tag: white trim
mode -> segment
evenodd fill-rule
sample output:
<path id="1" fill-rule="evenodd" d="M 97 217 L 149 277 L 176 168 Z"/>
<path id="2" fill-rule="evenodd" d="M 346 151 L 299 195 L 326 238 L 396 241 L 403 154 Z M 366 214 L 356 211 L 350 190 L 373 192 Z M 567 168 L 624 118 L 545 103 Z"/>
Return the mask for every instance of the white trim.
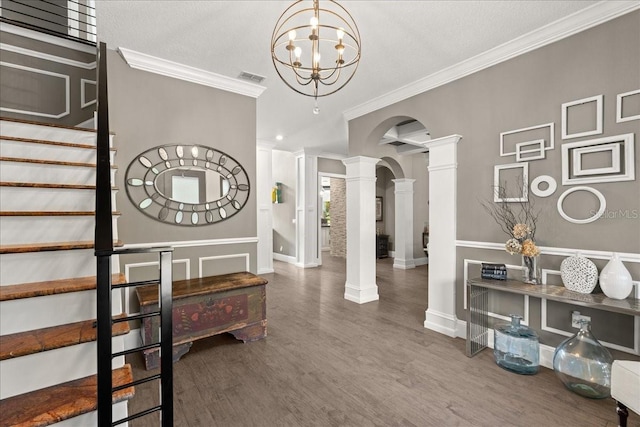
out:
<path id="1" fill-rule="evenodd" d="M 260 96 L 266 87 L 222 75 L 149 55 L 121 47 L 117 48 L 117 50 L 130 67 L 141 70 L 206 86 L 256 98 Z"/>
<path id="2" fill-rule="evenodd" d="M 614 182 L 631 181 L 635 180 L 635 139 L 633 133 L 624 134 L 583 141 L 579 141 L 562 144 L 562 185 Z M 570 176 L 569 159 L 570 150 L 580 148 L 597 146 L 614 143 L 624 143 L 624 157 L 625 163 L 624 172 L 616 175 L 598 176 L 591 176 L 578 178 Z"/>
<path id="3" fill-rule="evenodd" d="M 576 224 L 587 224 L 595 221 L 603 215 L 606 209 L 606 200 L 601 192 L 592 187 L 582 186 L 576 186 L 568 189 L 560 196 L 557 202 L 557 209 L 562 218 L 569 222 Z M 563 203 L 566 196 L 577 191 L 585 191 L 591 193 L 597 197 L 600 205 L 598 211 L 590 217 L 583 219 L 575 219 L 566 214 L 563 209 Z"/>
<path id="4" fill-rule="evenodd" d="M 416 267 L 429 264 L 429 258 L 427 257 L 418 257 L 420 258 L 415 258 L 414 261 Z"/>
<path id="5" fill-rule="evenodd" d="M 640 89 L 624 93 L 618 94 L 616 98 L 616 122 L 618 123 L 625 122 L 633 120 L 640 120 L 640 114 L 632 116 L 622 117 L 623 109 L 623 98 L 627 96 L 636 95 L 640 95 Z"/>
<path id="6" fill-rule="evenodd" d="M 291 264 L 296 264 L 296 258 L 293 256 L 286 255 L 274 252 L 273 255 L 273 259 L 277 261 L 285 262 Z"/>
<path id="7" fill-rule="evenodd" d="M 516 147 L 516 151 L 510 152 L 505 152 L 504 145 L 504 136 L 528 131 L 530 130 L 541 129 L 547 127 L 549 128 L 549 146 L 545 146 L 543 150 L 551 150 L 555 148 L 555 124 L 556 123 L 552 122 L 519 129 L 511 130 L 500 133 L 500 156 L 503 157 L 514 155 L 517 155 L 517 145 Z"/>
<path id="8" fill-rule="evenodd" d="M 351 108 L 344 112 L 345 121 L 349 121 L 364 115 L 430 90 L 536 49 L 555 42 L 633 11 L 640 8 L 640 1 L 602 1 L 519 37 L 452 66 L 439 71 L 400 88 Z"/>
<path id="9" fill-rule="evenodd" d="M 276 271 L 272 268 L 261 268 L 263 269 L 258 269 L 257 274 L 259 275 L 264 274 L 268 274 L 273 273 Z"/>
<path id="10" fill-rule="evenodd" d="M 547 197 L 551 195 L 555 192 L 557 188 L 557 184 L 556 180 L 552 177 L 548 175 L 540 175 L 533 180 L 530 185 L 530 189 L 533 194 L 539 197 Z M 548 184 L 548 188 L 545 190 L 540 190 L 539 186 L 541 182 L 545 182 Z"/>
<path id="11" fill-rule="evenodd" d="M 241 238 L 208 239 L 202 240 L 182 241 L 157 242 L 126 244 L 121 247 L 127 249 L 157 247 L 172 247 L 176 248 L 185 247 L 218 246 L 220 245 L 239 244 L 258 243 L 258 237 L 243 237 Z"/>
<path id="12" fill-rule="evenodd" d="M 62 74 L 44 70 L 37 69 L 20 65 L 0 61 L 0 66 L 4 66 L 46 75 L 61 78 L 65 81 L 65 112 L 56 115 L 45 113 L 41 113 L 15 109 L 0 107 L 0 111 L 4 111 L 28 115 L 42 117 L 56 118 L 57 119 L 69 115 L 70 109 L 70 79 L 69 75 Z"/>
<path id="13" fill-rule="evenodd" d="M 86 97 L 86 93 L 85 84 L 89 83 L 90 84 L 96 85 L 96 81 L 91 80 L 87 79 L 81 78 L 80 82 L 81 94 L 81 98 L 80 105 L 81 103 L 81 108 L 85 108 L 86 107 L 97 103 L 97 97 L 92 100 L 87 102 Z M 96 87 L 96 94 L 97 92 L 97 85 Z"/>
<path id="14" fill-rule="evenodd" d="M 318 174 L 319 177 L 328 177 L 333 178 L 346 179 L 346 174 L 341 174 L 331 173 L 319 171 Z"/>
<path id="15" fill-rule="evenodd" d="M 96 53 L 96 47 L 77 42 L 71 41 L 69 40 L 24 28 L 5 23 L 0 23 L 0 31 L 9 33 L 54 45 L 70 49 L 95 55 Z"/>
<path id="16" fill-rule="evenodd" d="M 0 43 L 0 49 L 11 52 L 44 60 L 58 63 L 88 70 L 92 70 L 96 68 L 96 63 L 95 61 L 87 63 L 45 53 L 24 48 L 4 43 Z"/>
<path id="17" fill-rule="evenodd" d="M 524 162 L 532 160 L 544 159 L 546 150 L 545 145 L 545 139 L 537 139 L 539 140 L 528 141 L 516 143 L 516 162 Z M 531 149 L 527 149 L 523 150 L 522 147 L 532 146 L 530 145 L 537 145 L 537 148 Z M 521 156 L 524 154 L 530 154 L 533 153 L 538 153 L 533 155 L 526 157 Z"/>
<path id="18" fill-rule="evenodd" d="M 620 151 L 621 142 L 616 143 L 597 146 L 590 146 L 579 148 L 572 150 L 572 172 L 573 176 L 578 176 L 608 174 L 618 174 L 621 172 Z M 611 166 L 588 169 L 582 169 L 582 155 L 602 152 L 609 151 L 611 152 Z"/>
<path id="19" fill-rule="evenodd" d="M 494 166 L 494 178 L 493 182 L 494 190 L 494 202 L 498 203 L 501 202 L 528 202 L 528 189 L 529 185 L 528 178 L 529 164 L 525 161 L 520 163 L 514 163 Z M 510 197 L 500 198 L 499 192 L 500 184 L 500 170 L 516 169 L 521 167 L 522 171 L 522 182 L 521 197 Z"/>
<path id="20" fill-rule="evenodd" d="M 594 96 L 561 104 L 561 134 L 562 139 L 566 139 L 602 134 L 603 130 L 603 94 Z M 572 134 L 568 134 L 567 119 L 568 121 L 567 112 L 569 107 L 586 104 L 592 102 L 596 102 L 596 124 L 595 129 Z"/>
<path id="21" fill-rule="evenodd" d="M 459 319 L 454 316 L 428 308 L 425 314 L 425 319 L 423 327 L 435 331 L 453 338 L 457 337 Z"/>
<path id="22" fill-rule="evenodd" d="M 198 273 L 199 277 L 203 277 L 203 265 L 205 261 L 217 260 L 224 259 L 241 258 L 245 258 L 245 271 L 250 271 L 250 253 L 239 253 L 235 254 L 221 255 L 216 256 L 198 257 Z"/>
<path id="23" fill-rule="evenodd" d="M 550 247 L 540 246 L 541 254 L 545 255 L 564 256 L 574 256 L 577 252 L 588 258 L 606 260 L 610 260 L 612 255 L 612 251 L 601 251 L 576 248 L 572 248 Z M 456 247 L 462 247 L 478 249 L 484 249 L 505 251 L 504 243 L 500 243 L 477 241 L 456 240 Z M 640 253 L 623 253 L 617 252 L 621 261 L 636 263 L 640 263 Z"/>

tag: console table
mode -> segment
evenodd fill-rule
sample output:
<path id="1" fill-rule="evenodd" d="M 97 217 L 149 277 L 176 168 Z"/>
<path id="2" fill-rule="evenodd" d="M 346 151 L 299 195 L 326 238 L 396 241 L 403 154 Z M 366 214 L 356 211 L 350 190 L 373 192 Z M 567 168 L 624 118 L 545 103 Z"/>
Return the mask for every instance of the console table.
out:
<path id="1" fill-rule="evenodd" d="M 564 286 L 546 285 L 534 285 L 510 279 L 504 281 L 498 280 L 475 278 L 467 281 L 467 330 L 466 353 L 470 358 L 488 346 L 488 296 L 489 290 L 499 291 L 523 295 L 550 300 L 612 312 L 636 316 L 640 316 L 640 299 L 630 297 L 623 300 L 610 299 L 603 294 L 584 294 L 566 289 Z"/>
<path id="2" fill-rule="evenodd" d="M 267 280 L 248 272 L 204 277 L 173 282 L 172 290 L 173 300 L 172 314 L 173 330 L 173 362 L 177 361 L 191 349 L 193 341 L 229 331 L 236 338 L 244 342 L 253 341 L 266 337 L 266 288 Z M 158 285 L 148 285 L 136 288 L 142 314 L 150 313 L 158 310 Z M 141 333 L 143 346 L 159 341 L 159 316 L 143 318 Z M 146 369 L 153 369 L 159 366 L 159 348 L 143 350 Z"/>
<path id="3" fill-rule="evenodd" d="M 388 253 L 389 235 L 379 234 L 380 235 L 376 235 L 376 258 L 384 258 L 388 257 Z"/>

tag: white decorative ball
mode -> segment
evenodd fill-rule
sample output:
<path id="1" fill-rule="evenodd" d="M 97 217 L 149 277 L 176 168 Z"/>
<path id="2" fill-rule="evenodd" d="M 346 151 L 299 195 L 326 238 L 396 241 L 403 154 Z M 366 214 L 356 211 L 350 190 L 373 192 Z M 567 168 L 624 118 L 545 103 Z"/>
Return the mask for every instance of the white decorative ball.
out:
<path id="1" fill-rule="evenodd" d="M 580 255 L 576 255 L 567 258 L 562 261 L 560 268 L 562 281 L 565 287 L 570 290 L 586 294 L 592 293 L 598 281 L 598 270 L 594 263 L 590 260 Z"/>

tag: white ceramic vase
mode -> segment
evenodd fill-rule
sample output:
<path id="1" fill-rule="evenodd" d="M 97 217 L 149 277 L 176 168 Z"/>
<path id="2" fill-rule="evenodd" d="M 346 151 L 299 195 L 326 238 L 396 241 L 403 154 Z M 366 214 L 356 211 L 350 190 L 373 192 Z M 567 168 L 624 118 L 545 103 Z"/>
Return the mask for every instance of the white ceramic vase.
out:
<path id="1" fill-rule="evenodd" d="M 617 253 L 613 253 L 612 258 L 602 270 L 599 279 L 600 287 L 606 296 L 613 299 L 624 299 L 628 297 L 633 288 L 632 278 L 630 273 L 620 260 Z"/>

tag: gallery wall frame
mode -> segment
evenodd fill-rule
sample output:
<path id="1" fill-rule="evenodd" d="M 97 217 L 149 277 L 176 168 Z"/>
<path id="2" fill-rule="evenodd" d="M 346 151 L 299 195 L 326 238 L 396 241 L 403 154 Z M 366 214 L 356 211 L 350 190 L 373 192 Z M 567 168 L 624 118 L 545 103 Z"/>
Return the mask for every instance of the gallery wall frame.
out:
<path id="1" fill-rule="evenodd" d="M 567 139 L 602 134 L 603 130 L 603 94 L 581 99 L 565 103 L 562 104 L 561 110 L 562 122 L 561 127 L 562 139 Z M 568 110 L 572 107 L 581 106 L 592 102 L 596 102 L 596 111 L 594 119 L 594 129 L 584 131 L 570 134 L 568 130 L 569 123 L 568 122 Z"/>
<path id="2" fill-rule="evenodd" d="M 540 175 L 534 179 L 531 183 L 531 192 L 535 195 L 539 197 L 547 197 L 551 195 L 555 192 L 557 188 L 557 184 L 556 180 L 552 177 L 548 175 Z M 546 183 L 548 187 L 544 190 L 540 189 L 540 183 Z"/>
<path id="3" fill-rule="evenodd" d="M 584 141 L 579 141 L 562 144 L 561 150 L 562 156 L 562 185 L 574 185 L 596 183 L 631 181 L 635 180 L 635 139 L 633 133 L 624 134 Z M 612 155 L 618 155 L 618 160 L 613 159 L 610 166 L 600 168 L 584 169 L 581 164 L 576 165 L 575 159 L 585 154 L 610 151 Z M 580 175 L 575 175 L 576 170 Z"/>
<path id="4" fill-rule="evenodd" d="M 493 184 L 494 190 L 494 202 L 498 203 L 501 202 L 528 202 L 528 189 L 529 185 L 528 180 L 529 164 L 525 162 L 520 162 L 518 163 L 514 163 L 494 166 L 494 180 Z M 505 187 L 501 185 L 500 175 L 501 171 L 507 170 L 511 170 L 513 169 L 522 169 L 522 187 L 520 193 L 521 197 L 502 197 L 498 190 Z"/>
<path id="5" fill-rule="evenodd" d="M 606 209 L 606 200 L 603 194 L 599 191 L 591 187 L 585 186 L 576 186 L 568 189 L 560 196 L 557 202 L 557 209 L 562 218 L 569 222 L 576 224 L 587 224 L 595 221 L 603 215 Z M 599 209 L 590 217 L 582 219 L 578 219 L 571 217 L 564 211 L 563 204 L 567 196 L 577 191 L 583 191 L 588 192 L 596 196 L 599 202 Z"/>
<path id="6" fill-rule="evenodd" d="M 511 151 L 507 152 L 505 148 L 505 136 L 511 135 L 519 133 L 523 133 L 529 131 L 549 127 L 549 139 L 545 141 L 544 150 L 550 150 L 554 149 L 555 143 L 555 126 L 554 122 L 550 122 L 552 123 L 547 123 L 514 130 L 506 131 L 500 133 L 500 156 L 505 157 L 515 155 L 518 153 L 515 151 Z"/>
<path id="7" fill-rule="evenodd" d="M 524 142 L 516 143 L 516 161 L 518 162 L 534 160 L 543 159 L 545 158 L 545 139 L 537 139 L 539 140 L 528 141 Z M 534 146 L 534 148 L 528 148 L 526 147 Z"/>
<path id="8" fill-rule="evenodd" d="M 375 207 L 375 211 L 376 221 L 382 221 L 383 219 L 383 197 L 379 196 L 377 198 L 376 196 Z"/>
<path id="9" fill-rule="evenodd" d="M 618 123 L 630 121 L 635 120 L 640 120 L 640 114 L 633 115 L 624 117 L 623 114 L 624 98 L 634 96 L 640 97 L 640 89 L 635 90 L 623 93 L 617 95 L 616 104 L 616 122 Z"/>

